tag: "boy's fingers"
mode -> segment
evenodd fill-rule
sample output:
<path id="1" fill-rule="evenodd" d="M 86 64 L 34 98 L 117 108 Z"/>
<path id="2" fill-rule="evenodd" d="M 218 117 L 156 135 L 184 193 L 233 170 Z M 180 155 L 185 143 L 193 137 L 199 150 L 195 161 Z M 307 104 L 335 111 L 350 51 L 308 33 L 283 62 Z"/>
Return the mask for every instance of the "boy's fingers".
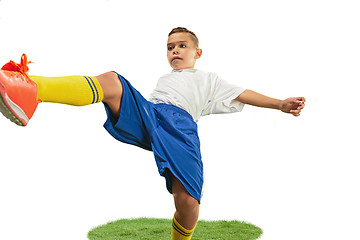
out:
<path id="1" fill-rule="evenodd" d="M 294 116 L 300 116 L 301 111 L 305 106 L 305 98 L 303 97 L 296 97 L 294 98 L 290 98 L 289 100 L 289 104 L 291 104 L 293 108 L 295 108 L 296 109 L 292 109 L 288 112 Z"/>
<path id="2" fill-rule="evenodd" d="M 295 116 L 299 116 L 301 111 L 302 110 L 291 110 L 290 113 Z"/>
<path id="3" fill-rule="evenodd" d="M 291 114 L 294 116 L 299 116 L 300 115 L 300 111 L 295 111 Z"/>
<path id="4" fill-rule="evenodd" d="M 303 97 L 299 97 L 296 99 L 302 102 L 305 102 L 305 98 Z"/>

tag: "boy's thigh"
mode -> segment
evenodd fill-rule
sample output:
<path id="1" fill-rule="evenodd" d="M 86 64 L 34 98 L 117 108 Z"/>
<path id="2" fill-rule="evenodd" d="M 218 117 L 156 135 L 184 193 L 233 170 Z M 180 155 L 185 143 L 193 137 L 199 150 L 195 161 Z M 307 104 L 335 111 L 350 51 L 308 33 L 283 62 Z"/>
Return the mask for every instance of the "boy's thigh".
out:
<path id="1" fill-rule="evenodd" d="M 200 202 L 203 182 L 203 169 L 200 150 L 200 144 L 197 133 L 197 126 L 190 115 L 180 108 L 169 105 L 162 104 L 158 105 L 155 105 L 156 112 L 156 116 L 160 119 L 159 124 L 152 133 L 152 144 L 153 150 L 160 175 L 165 177 L 168 191 L 173 194 L 177 189 L 179 193 L 187 193 Z M 172 176 L 174 176 L 178 185 L 174 189 Z"/>
<path id="2" fill-rule="evenodd" d="M 110 134 L 118 140 L 123 142 L 135 145 L 148 150 L 152 150 L 151 145 L 149 132 L 150 132 L 153 125 L 157 123 L 153 123 L 156 118 L 154 114 L 153 104 L 145 99 L 125 78 L 118 74 L 119 82 L 120 80 L 123 88 L 122 93 L 121 106 L 119 116 L 116 116 L 108 104 L 104 103 L 108 118 L 104 125 L 104 127 L 108 130 Z"/>

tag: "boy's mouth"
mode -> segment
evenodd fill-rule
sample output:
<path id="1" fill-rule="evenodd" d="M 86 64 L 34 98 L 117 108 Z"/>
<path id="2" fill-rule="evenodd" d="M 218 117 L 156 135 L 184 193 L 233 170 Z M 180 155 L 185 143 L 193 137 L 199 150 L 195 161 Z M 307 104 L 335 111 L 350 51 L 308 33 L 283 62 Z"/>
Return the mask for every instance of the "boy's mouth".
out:
<path id="1" fill-rule="evenodd" d="M 172 60 L 172 62 L 176 60 L 182 60 L 182 58 L 178 57 L 174 57 Z"/>

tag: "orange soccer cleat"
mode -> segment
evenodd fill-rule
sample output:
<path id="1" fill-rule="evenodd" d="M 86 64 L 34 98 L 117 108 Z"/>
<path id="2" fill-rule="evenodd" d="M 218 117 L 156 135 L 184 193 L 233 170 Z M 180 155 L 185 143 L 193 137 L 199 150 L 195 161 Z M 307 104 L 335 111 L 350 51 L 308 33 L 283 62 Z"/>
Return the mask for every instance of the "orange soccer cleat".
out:
<path id="1" fill-rule="evenodd" d="M 37 92 L 38 88 L 36 83 L 31 80 L 27 75 L 28 70 L 27 64 L 28 64 L 26 55 L 24 53 L 21 58 L 21 63 L 19 64 L 11 61 L 3 66 L 0 71 L 0 110 L 4 116 L 10 120 L 18 125 L 22 126 L 26 126 L 28 122 L 34 113 L 39 102 L 37 99 Z"/>

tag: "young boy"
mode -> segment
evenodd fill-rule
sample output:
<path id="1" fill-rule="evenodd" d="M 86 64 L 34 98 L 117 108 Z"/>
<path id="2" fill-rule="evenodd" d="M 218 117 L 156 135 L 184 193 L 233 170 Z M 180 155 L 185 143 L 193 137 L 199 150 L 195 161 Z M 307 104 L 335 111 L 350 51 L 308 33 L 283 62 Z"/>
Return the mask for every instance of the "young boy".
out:
<path id="1" fill-rule="evenodd" d="M 169 33 L 167 45 L 167 58 L 173 71 L 160 78 L 148 101 L 122 76 L 114 72 L 108 72 L 95 77 L 81 76 L 57 77 L 49 77 L 28 76 L 27 60 L 25 55 L 22 56 L 21 63 L 17 64 L 11 61 L 0 70 L 0 110 L 5 116 L 18 125 L 26 126 L 33 114 L 39 102 L 54 102 L 80 106 L 100 102 L 104 103 L 108 118 L 104 126 L 111 135 L 120 141 L 138 146 L 145 149 L 153 151 L 160 175 L 165 177 L 168 191 L 173 194 L 176 210 L 173 220 L 172 229 L 172 239 L 190 239 L 197 223 L 203 183 L 203 170 L 196 122 L 202 116 L 214 113 L 227 113 L 241 111 L 244 104 L 276 109 L 298 116 L 305 105 L 305 99 L 301 97 L 280 100 L 267 97 L 253 91 L 240 88 L 226 82 L 213 73 L 209 73 L 194 69 L 195 64 L 202 54 L 197 37 L 194 33 L 185 28 L 175 28 Z"/>

